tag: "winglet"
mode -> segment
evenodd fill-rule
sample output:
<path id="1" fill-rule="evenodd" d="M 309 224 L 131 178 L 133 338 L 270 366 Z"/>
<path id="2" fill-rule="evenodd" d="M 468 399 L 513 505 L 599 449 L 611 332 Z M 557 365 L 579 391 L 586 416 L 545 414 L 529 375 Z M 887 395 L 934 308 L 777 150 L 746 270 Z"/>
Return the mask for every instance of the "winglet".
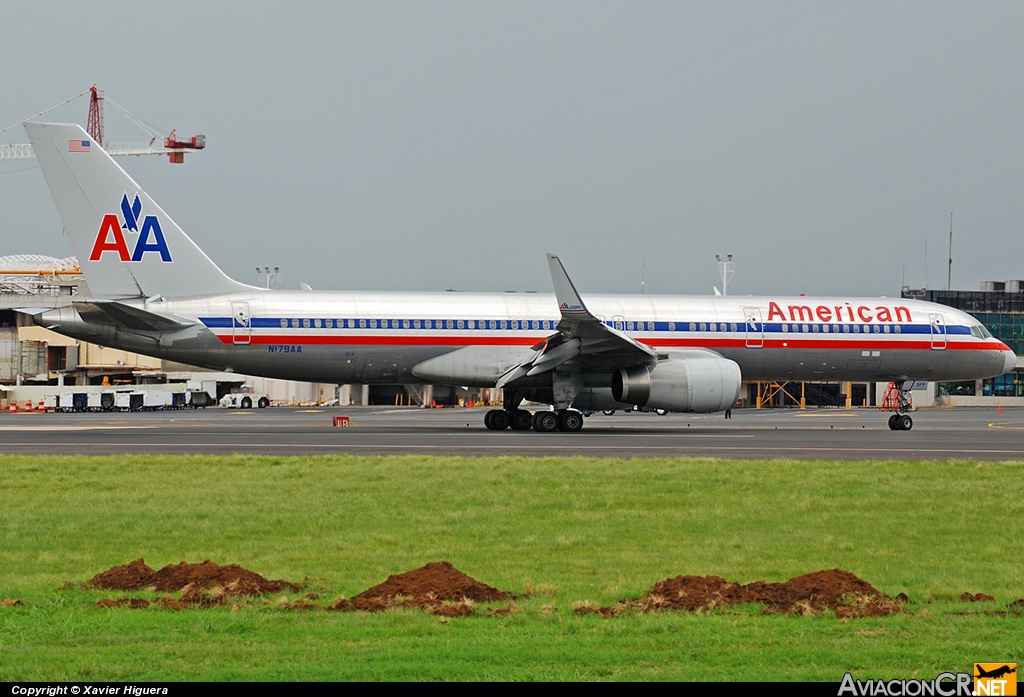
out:
<path id="1" fill-rule="evenodd" d="M 548 253 L 547 255 L 556 297 L 562 317 L 566 319 L 571 318 L 589 318 L 593 317 L 587 309 L 564 268 L 557 256 Z"/>
<path id="2" fill-rule="evenodd" d="M 579 354 L 592 354 L 601 353 L 606 357 L 611 354 L 621 355 L 627 363 L 647 362 L 656 358 L 657 354 L 652 348 L 607 325 L 587 309 L 557 256 L 548 253 L 548 259 L 557 301 L 562 318 L 556 327 L 565 339 L 579 338 L 584 341 L 577 352 L 556 355 L 567 360 L 574 358 Z M 553 349 L 564 342 L 549 343 L 545 352 Z M 556 362 L 544 362 L 546 366 L 555 367 Z"/>

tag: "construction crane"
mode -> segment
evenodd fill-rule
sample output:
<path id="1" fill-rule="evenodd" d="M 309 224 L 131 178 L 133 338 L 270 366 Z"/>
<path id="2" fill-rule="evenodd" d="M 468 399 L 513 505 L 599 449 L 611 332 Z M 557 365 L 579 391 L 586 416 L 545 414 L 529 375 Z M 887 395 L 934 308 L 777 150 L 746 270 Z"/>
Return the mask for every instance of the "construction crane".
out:
<path id="1" fill-rule="evenodd" d="M 184 139 L 179 139 L 176 133 L 176 129 L 172 129 L 167 137 L 161 138 L 158 130 L 137 118 L 108 97 L 94 83 L 89 89 L 26 120 L 38 117 L 58 107 L 68 103 L 86 94 L 90 95 L 89 111 L 86 130 L 95 141 L 111 156 L 134 156 L 167 154 L 171 163 L 183 163 L 185 153 L 205 149 L 206 135 L 200 134 Z M 104 141 L 104 130 L 103 107 L 105 101 L 109 101 L 114 107 L 151 136 L 150 142 L 108 143 Z M 31 159 L 36 157 L 30 144 L 0 145 L 0 160 Z M 0 131 L 1 133 L 21 124 L 19 123 Z"/>

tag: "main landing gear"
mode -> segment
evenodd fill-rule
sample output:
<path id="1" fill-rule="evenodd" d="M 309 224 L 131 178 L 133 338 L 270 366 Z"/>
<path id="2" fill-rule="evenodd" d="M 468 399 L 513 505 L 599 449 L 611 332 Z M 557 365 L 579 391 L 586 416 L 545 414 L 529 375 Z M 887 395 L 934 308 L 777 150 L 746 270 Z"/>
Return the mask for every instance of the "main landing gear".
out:
<path id="1" fill-rule="evenodd" d="M 487 411 L 484 417 L 484 425 L 489 430 L 503 430 L 507 428 L 517 431 L 533 430 L 546 433 L 558 431 L 565 432 L 579 432 L 583 426 L 583 416 L 581 412 L 570 409 L 559 411 L 539 411 L 534 413 L 521 409 L 517 409 L 511 412 L 499 408 Z"/>

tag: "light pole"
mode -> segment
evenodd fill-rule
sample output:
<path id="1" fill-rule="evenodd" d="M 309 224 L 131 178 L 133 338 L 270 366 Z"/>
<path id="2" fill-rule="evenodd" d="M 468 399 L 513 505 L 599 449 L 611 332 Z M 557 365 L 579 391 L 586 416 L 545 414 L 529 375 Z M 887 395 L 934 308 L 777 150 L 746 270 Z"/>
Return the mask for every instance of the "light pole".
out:
<path id="1" fill-rule="evenodd" d="M 273 267 L 273 272 L 270 266 L 261 267 L 257 266 L 256 271 L 260 277 L 262 287 L 269 289 L 276 287 L 279 283 L 280 277 L 280 267 L 278 266 Z"/>
<path id="2" fill-rule="evenodd" d="M 722 294 L 727 296 L 727 285 L 735 270 L 735 266 L 732 253 L 728 253 L 724 260 L 721 254 L 714 255 L 718 261 L 718 265 L 719 273 L 722 279 L 723 287 Z"/>

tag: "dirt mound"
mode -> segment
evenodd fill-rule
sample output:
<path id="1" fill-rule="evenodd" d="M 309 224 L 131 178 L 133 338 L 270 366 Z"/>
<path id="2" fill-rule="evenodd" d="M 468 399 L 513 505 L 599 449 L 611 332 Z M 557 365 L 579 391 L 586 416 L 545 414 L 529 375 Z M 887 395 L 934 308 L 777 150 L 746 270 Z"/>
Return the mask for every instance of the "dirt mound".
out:
<path id="1" fill-rule="evenodd" d="M 177 565 L 169 565 L 164 567 L 155 574 L 154 585 L 157 591 L 165 592 L 182 590 L 187 586 L 206 589 L 219 586 L 231 590 L 232 595 L 259 595 L 278 592 L 288 589 L 298 592 L 303 586 L 282 580 L 267 580 L 259 574 L 235 564 L 221 566 L 208 559 L 200 564 L 190 564 L 182 561 Z"/>
<path id="2" fill-rule="evenodd" d="M 742 585 L 716 576 L 701 577 L 689 575 L 666 579 L 655 584 L 646 596 L 636 601 L 622 601 L 626 605 L 646 612 L 666 609 L 695 610 L 742 604 L 764 604 L 769 612 L 816 614 L 828 609 L 835 610 L 840 617 L 861 616 L 878 616 L 902 611 L 897 601 L 883 594 L 868 583 L 849 572 L 837 568 L 799 576 L 784 583 L 767 583 L 761 580 Z"/>
<path id="3" fill-rule="evenodd" d="M 302 586 L 282 580 L 267 580 L 259 574 L 235 564 L 222 566 L 208 560 L 198 564 L 190 564 L 183 561 L 177 565 L 168 565 L 157 571 L 150 569 L 141 558 L 122 566 L 117 566 L 96 575 L 87 583 L 87 587 L 114 590 L 132 590 L 150 589 L 160 592 L 182 591 L 188 587 L 195 589 L 223 588 L 231 595 L 259 595 L 287 590 L 298 591 Z"/>
<path id="4" fill-rule="evenodd" d="M 972 602 L 994 602 L 995 598 L 993 596 L 983 593 L 979 593 L 973 594 L 969 592 L 964 592 L 960 597 L 961 600 Z"/>
<path id="5" fill-rule="evenodd" d="M 407 607 L 416 606 L 431 610 L 438 614 L 472 614 L 472 602 L 483 602 L 511 600 L 513 596 L 472 578 L 458 570 L 448 561 L 429 563 L 420 569 L 389 576 L 386 581 L 355 596 L 350 600 L 352 608 L 368 611 L 379 611 L 394 607 Z M 452 607 L 446 601 L 459 604 Z M 457 609 L 443 609 L 457 606 Z"/>
<path id="6" fill-rule="evenodd" d="M 106 571 L 96 574 L 86 585 L 91 588 L 114 590 L 139 590 L 153 584 L 156 572 L 145 564 L 144 560 L 140 558 L 125 565 L 113 567 Z"/>

